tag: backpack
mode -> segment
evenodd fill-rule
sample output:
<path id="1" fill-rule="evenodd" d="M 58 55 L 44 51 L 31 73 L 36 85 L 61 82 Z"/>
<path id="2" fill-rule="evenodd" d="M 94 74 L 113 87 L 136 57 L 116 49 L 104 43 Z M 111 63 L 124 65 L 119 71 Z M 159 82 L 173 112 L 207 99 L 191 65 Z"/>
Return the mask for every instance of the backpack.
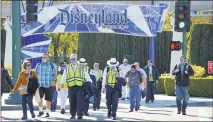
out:
<path id="1" fill-rule="evenodd" d="M 141 77 L 140 71 L 137 71 L 140 78 L 142 81 L 142 75 Z M 128 71 L 127 73 L 129 76 L 130 71 Z M 141 82 L 141 81 L 140 80 L 140 82 Z"/>

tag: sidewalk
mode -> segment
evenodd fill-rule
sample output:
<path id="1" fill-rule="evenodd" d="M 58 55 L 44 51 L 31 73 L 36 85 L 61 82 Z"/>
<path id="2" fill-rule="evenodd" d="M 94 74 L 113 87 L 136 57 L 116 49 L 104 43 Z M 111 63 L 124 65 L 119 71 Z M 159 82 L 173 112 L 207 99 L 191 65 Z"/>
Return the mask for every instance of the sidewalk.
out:
<path id="1" fill-rule="evenodd" d="M 142 104 L 143 108 L 154 108 L 169 107 L 176 106 L 176 100 L 175 96 L 159 95 L 155 95 L 155 100 L 153 104 L 145 104 L 144 99 L 141 102 L 141 106 Z M 190 97 L 190 99 L 188 103 L 189 105 L 192 104 L 201 103 L 203 105 L 210 105 L 212 108 L 212 103 L 213 99 L 211 98 L 194 97 Z M 9 105 L 4 103 L 4 101 L 9 95 L 9 93 L 5 94 L 3 94 L 2 99 L 2 104 L 1 109 L 2 111 L 11 110 L 22 110 L 21 104 L 17 105 Z M 128 109 L 129 107 L 129 100 L 119 100 L 119 108 L 122 109 Z M 102 94 L 101 107 L 101 108 L 106 109 L 106 105 L 105 94 Z M 33 102 L 35 107 L 35 110 L 39 110 L 38 109 L 37 103 L 34 98 Z M 67 98 L 66 107 L 68 110 L 69 108 L 69 101 Z M 57 104 L 57 109 L 61 110 L 60 109 L 59 102 Z M 92 108 L 92 104 L 90 104 L 90 108 Z M 57 100 L 59 101 L 59 99 Z"/>

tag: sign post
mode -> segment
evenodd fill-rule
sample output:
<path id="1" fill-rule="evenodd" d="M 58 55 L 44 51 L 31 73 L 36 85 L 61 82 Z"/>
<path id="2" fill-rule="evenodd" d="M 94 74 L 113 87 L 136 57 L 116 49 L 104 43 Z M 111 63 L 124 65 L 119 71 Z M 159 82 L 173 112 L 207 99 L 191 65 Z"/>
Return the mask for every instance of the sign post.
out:
<path id="1" fill-rule="evenodd" d="M 208 74 L 213 74 L 213 61 L 208 61 Z"/>

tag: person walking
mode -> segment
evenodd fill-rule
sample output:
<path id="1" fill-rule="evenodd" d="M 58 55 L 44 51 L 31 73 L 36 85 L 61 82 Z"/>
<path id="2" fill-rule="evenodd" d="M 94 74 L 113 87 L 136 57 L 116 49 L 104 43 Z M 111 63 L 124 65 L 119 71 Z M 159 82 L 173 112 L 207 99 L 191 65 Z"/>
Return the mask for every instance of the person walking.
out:
<path id="1" fill-rule="evenodd" d="M 136 70 L 139 71 L 143 74 L 143 78 L 145 78 L 145 82 L 143 82 L 140 88 L 141 89 L 141 98 L 143 99 L 145 97 L 145 92 L 147 91 L 146 90 L 145 87 L 147 83 L 147 75 L 146 75 L 146 72 L 144 71 L 144 69 L 140 68 L 140 64 L 137 62 L 134 63 L 135 66 L 136 66 Z M 139 109 L 140 109 L 141 104 L 140 104 Z M 141 103 L 141 99 L 140 99 L 140 102 L 139 103 Z M 144 79 L 143 79 L 144 80 Z"/>
<path id="2" fill-rule="evenodd" d="M 10 77 L 7 69 L 5 69 L 4 64 L 4 63 L 1 59 L 1 97 L 5 91 L 6 93 L 6 89 L 7 83 L 9 85 L 12 90 L 14 87 L 11 80 L 11 77 Z"/>
<path id="3" fill-rule="evenodd" d="M 125 76 L 128 71 L 131 70 L 131 65 L 128 64 L 128 59 L 124 58 L 126 59 L 123 59 L 123 64 L 122 64 L 119 66 L 120 70 L 120 71 L 123 75 L 121 76 Z M 122 95 L 121 100 L 129 99 L 129 90 L 128 86 L 123 86 L 122 89 Z"/>
<path id="4" fill-rule="evenodd" d="M 63 88 L 61 88 L 61 83 L 60 85 L 62 77 L 64 70 L 66 70 L 67 65 L 63 62 L 61 62 L 59 68 L 60 70 L 58 71 L 56 83 L 57 84 L 56 88 L 58 92 L 58 97 L 60 100 L 61 114 L 65 114 L 66 112 L 65 110 L 67 98 L 68 96 L 68 86 L 66 81 Z"/>
<path id="5" fill-rule="evenodd" d="M 181 111 L 183 115 L 186 115 L 186 110 L 189 98 L 188 90 L 189 86 L 189 76 L 195 75 L 194 74 L 194 72 L 191 66 L 186 62 L 185 63 L 185 59 L 184 56 L 181 56 L 180 59 L 180 63 L 175 65 L 174 70 L 173 68 L 172 74 L 175 75 L 176 87 L 176 102 L 178 110 L 177 114 L 181 114 Z M 183 102 L 182 104 L 182 100 L 183 98 Z"/>
<path id="6" fill-rule="evenodd" d="M 130 91 L 130 111 L 128 112 L 132 112 L 134 111 L 133 109 L 135 108 L 135 111 L 138 111 L 140 106 L 141 96 L 141 89 L 140 89 L 142 85 L 142 82 L 143 84 L 146 80 L 144 76 L 141 71 L 136 70 L 136 66 L 134 65 L 131 66 L 131 71 L 128 71 L 126 75 L 125 74 L 125 79 L 128 78 L 129 80 L 128 79 L 128 84 Z M 144 87 L 146 87 L 145 85 Z"/>
<path id="7" fill-rule="evenodd" d="M 85 85 L 84 89 L 85 93 L 85 97 L 88 98 L 92 95 L 90 87 L 92 83 L 92 82 L 91 78 L 89 81 L 86 82 L 91 82 L 83 85 Z M 90 68 L 87 66 L 86 59 L 82 58 L 80 58 L 79 62 L 82 69 L 83 67 L 84 72 L 87 72 L 88 75 Z M 89 106 L 89 99 L 84 99 L 84 108 L 83 113 L 85 116 L 89 116 L 88 112 Z M 90 78 L 92 77 L 94 76 L 90 76 Z"/>
<path id="8" fill-rule="evenodd" d="M 157 82 L 158 84 L 159 78 L 159 73 L 157 69 L 153 65 L 151 60 L 148 60 L 147 63 L 147 65 L 144 69 L 147 75 L 147 81 L 146 94 L 146 98 L 145 102 L 148 103 L 149 103 L 150 99 L 152 103 L 154 102 L 155 86 Z"/>
<path id="9" fill-rule="evenodd" d="M 116 115 L 118 104 L 119 95 L 120 89 L 115 87 L 118 81 L 117 80 L 118 78 L 122 78 L 120 76 L 119 69 L 118 67 L 119 63 L 115 58 L 111 58 L 111 59 L 107 61 L 108 66 L 106 67 L 105 67 L 103 75 L 102 90 L 103 93 L 106 93 L 106 101 L 108 112 L 107 117 L 108 115 L 108 118 L 112 117 L 113 120 L 116 120 Z M 123 86 L 126 85 L 125 83 Z"/>
<path id="10" fill-rule="evenodd" d="M 38 77 L 35 71 L 31 70 L 31 65 L 29 61 L 27 60 L 25 60 L 22 66 L 24 70 L 19 73 L 18 79 L 12 92 L 13 93 L 15 93 L 20 87 L 20 94 L 22 98 L 22 103 L 23 117 L 20 119 L 25 120 L 27 120 L 28 119 L 27 114 L 27 104 L 28 104 L 32 118 L 35 118 L 33 103 L 33 95 L 34 95 L 36 90 L 38 86 Z M 33 82 L 35 83 L 32 83 Z"/>
<path id="11" fill-rule="evenodd" d="M 63 73 L 61 83 L 61 87 L 63 88 L 66 81 L 68 85 L 69 102 L 70 104 L 70 110 L 71 118 L 69 119 L 74 119 L 77 111 L 78 119 L 82 119 L 83 118 L 84 104 L 84 93 L 85 95 L 84 88 L 84 82 L 89 81 L 91 80 L 89 76 L 88 72 L 85 72 L 84 68 L 79 65 L 81 64 L 77 63 L 77 56 L 76 54 L 72 54 L 70 57 L 70 62 L 72 63 L 68 65 L 66 69 Z"/>
<path id="12" fill-rule="evenodd" d="M 41 100 L 39 103 L 39 112 L 38 117 L 44 115 L 43 108 L 43 100 L 42 100 L 45 95 L 46 105 L 46 116 L 44 117 L 50 117 L 49 113 L 51 106 L 51 102 L 53 98 L 53 86 L 55 86 L 56 82 L 56 77 L 57 71 L 55 65 L 50 61 L 49 60 L 49 56 L 48 54 L 44 54 L 42 57 L 42 62 L 37 64 L 35 69 L 38 75 L 39 81 L 39 93 Z"/>
<path id="13" fill-rule="evenodd" d="M 57 104 L 58 92 L 56 89 L 56 86 L 51 86 L 54 88 L 52 89 L 53 91 L 52 90 L 53 94 L 52 92 L 53 96 L 51 103 L 51 112 L 55 112 L 57 108 Z"/>
<path id="14" fill-rule="evenodd" d="M 90 75 L 94 75 L 95 76 L 95 80 L 93 80 L 93 85 L 95 89 L 94 102 L 93 107 L 93 111 L 99 110 L 100 109 L 101 95 L 102 83 L 103 75 L 103 71 L 99 69 L 99 63 L 94 63 L 93 68 L 94 69 L 90 71 Z"/>

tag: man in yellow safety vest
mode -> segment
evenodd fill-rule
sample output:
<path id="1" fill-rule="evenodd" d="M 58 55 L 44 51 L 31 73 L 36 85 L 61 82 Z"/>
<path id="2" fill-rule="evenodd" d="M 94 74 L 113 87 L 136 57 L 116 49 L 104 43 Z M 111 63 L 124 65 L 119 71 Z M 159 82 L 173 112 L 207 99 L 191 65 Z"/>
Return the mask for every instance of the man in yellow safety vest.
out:
<path id="1" fill-rule="evenodd" d="M 77 63 L 77 56 L 76 54 L 72 54 L 70 57 L 70 63 L 64 71 L 62 76 L 61 85 L 62 89 L 66 81 L 68 85 L 69 102 L 70 104 L 70 110 L 71 118 L 69 119 L 74 119 L 77 111 L 78 119 L 82 119 L 83 118 L 84 102 L 84 93 L 85 95 L 84 88 L 84 82 L 90 81 L 91 80 L 89 75 L 88 72 L 85 72 L 84 68 L 79 65 L 81 64 Z"/>

